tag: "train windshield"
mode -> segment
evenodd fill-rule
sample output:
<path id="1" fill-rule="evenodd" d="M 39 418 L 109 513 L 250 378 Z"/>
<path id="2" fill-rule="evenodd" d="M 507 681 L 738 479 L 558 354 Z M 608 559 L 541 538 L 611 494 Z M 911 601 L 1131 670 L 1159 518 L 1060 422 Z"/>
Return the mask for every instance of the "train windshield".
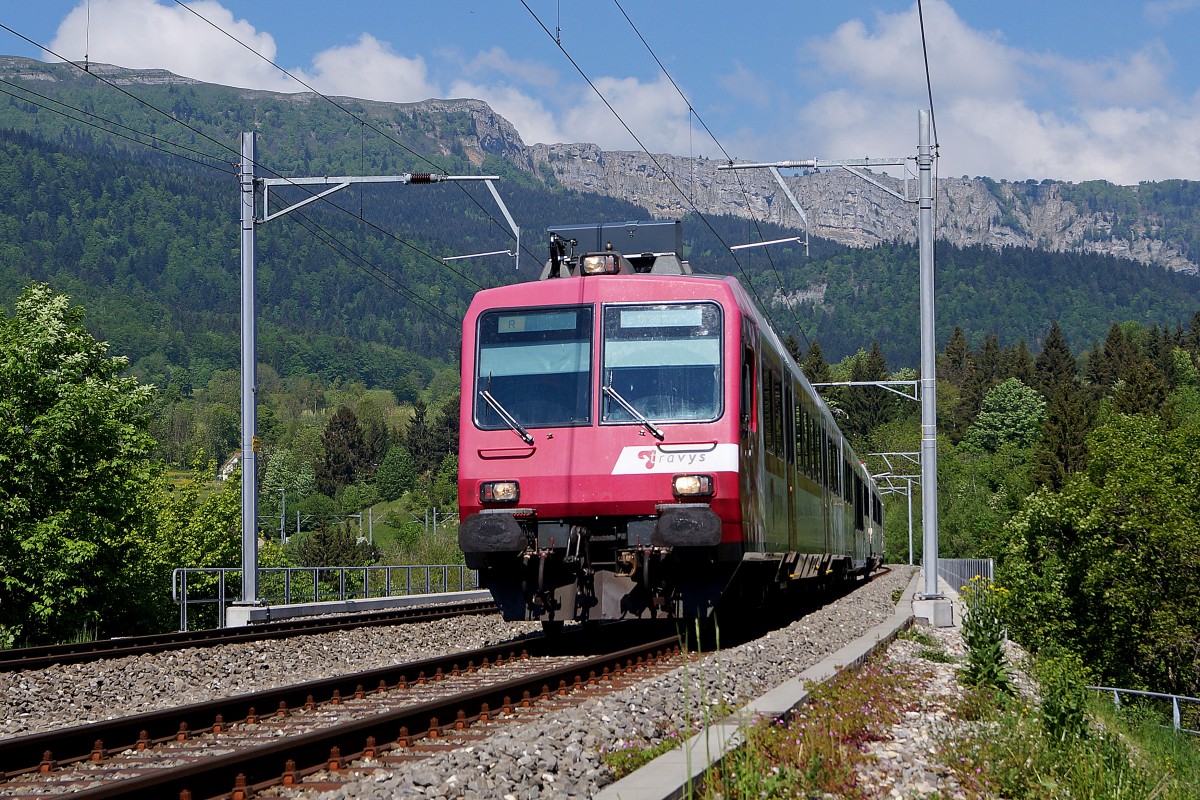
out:
<path id="1" fill-rule="evenodd" d="M 602 381 L 646 419 L 656 421 L 712 421 L 722 414 L 721 373 L 722 314 L 719 305 L 708 302 L 689 304 L 634 305 L 605 306 L 603 314 L 604 338 Z M 619 423 L 638 421 L 624 405 L 606 392 L 602 399 L 602 422 Z"/>
<path id="2" fill-rule="evenodd" d="M 581 425 L 590 424 L 591 390 L 592 309 L 588 307 L 499 310 L 486 313 L 479 317 L 475 409 L 475 422 L 481 429 L 500 429 L 513 426 L 503 418 L 506 413 L 520 426 L 528 428 Z"/>

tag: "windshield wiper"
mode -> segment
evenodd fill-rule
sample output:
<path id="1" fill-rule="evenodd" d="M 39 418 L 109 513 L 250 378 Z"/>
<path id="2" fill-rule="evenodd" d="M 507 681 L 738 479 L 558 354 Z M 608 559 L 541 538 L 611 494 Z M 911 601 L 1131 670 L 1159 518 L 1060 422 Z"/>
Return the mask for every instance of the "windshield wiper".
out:
<path id="1" fill-rule="evenodd" d="M 525 443 L 531 446 L 535 443 L 534 437 L 504 408 L 502 404 L 491 395 L 490 391 L 483 389 L 479 389 L 478 394 L 514 432 L 518 434 Z"/>
<path id="2" fill-rule="evenodd" d="M 611 384 L 612 380 L 611 370 L 608 379 L 602 389 L 605 394 L 616 402 L 638 422 L 644 426 L 653 436 L 660 440 L 665 438 L 663 432 L 657 427 L 614 389 Z"/>

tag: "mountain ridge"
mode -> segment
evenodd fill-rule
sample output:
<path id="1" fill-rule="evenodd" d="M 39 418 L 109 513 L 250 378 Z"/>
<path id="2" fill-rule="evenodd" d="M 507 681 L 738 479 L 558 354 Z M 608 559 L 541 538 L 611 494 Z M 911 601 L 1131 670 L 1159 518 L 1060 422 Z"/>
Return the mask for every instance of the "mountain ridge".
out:
<path id="1" fill-rule="evenodd" d="M 1185 273 L 1200 274 L 1200 182 L 1165 181 L 1125 187 L 1098 180 L 1074 184 L 1049 179 L 1014 182 L 964 176 L 936 181 L 935 220 L 937 238 L 957 246 L 1026 247 L 1053 252 L 1079 252 L 1114 256 Z M 410 115 L 414 121 L 460 115 L 472 121 L 471 130 L 434 127 L 440 156 L 459 155 L 478 169 L 497 157 L 536 181 L 578 191 L 596 193 L 642 206 L 656 217 L 680 217 L 694 211 L 755 219 L 798 230 L 804 224 L 766 170 L 718 171 L 716 160 L 630 151 L 607 151 L 592 143 L 525 144 L 514 125 L 480 99 L 454 98 L 398 103 L 337 96 L 337 103 L 387 116 Z M 909 205 L 846 171 L 824 170 L 784 178 L 808 214 L 810 234 L 854 247 L 916 240 L 917 216 Z M 175 86 L 213 85 L 161 70 L 137 70 L 102 64 L 89 64 L 87 69 L 118 85 Z M 0 75 L 41 82 L 79 80 L 78 67 L 3 55 L 0 59 Z M 321 96 L 310 91 L 287 93 L 230 87 L 243 97 L 309 105 Z M 1157 195 L 1167 194 L 1179 184 L 1189 202 L 1184 206 L 1144 202 L 1143 188 L 1152 187 Z M 905 182 L 878 172 L 871 178 L 901 193 L 906 191 Z M 915 197 L 915 181 L 910 181 L 906 193 Z"/>

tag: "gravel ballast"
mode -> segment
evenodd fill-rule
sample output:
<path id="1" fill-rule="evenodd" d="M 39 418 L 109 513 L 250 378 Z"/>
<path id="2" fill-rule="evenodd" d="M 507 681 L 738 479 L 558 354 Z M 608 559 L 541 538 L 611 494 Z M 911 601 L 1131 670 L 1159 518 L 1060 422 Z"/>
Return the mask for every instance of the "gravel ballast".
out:
<path id="1" fill-rule="evenodd" d="M 305 798 L 502 798 L 591 797 L 612 780 L 601 754 L 627 745 L 650 746 L 719 715 L 714 708 L 733 709 L 800 673 L 894 614 L 893 592 L 907 586 L 913 571 L 908 567 L 896 567 L 833 603 L 763 637 L 609 695 L 528 722 L 505 726 L 473 745 L 371 773 L 332 792 L 300 792 Z M 382 628 L 369 628 L 271 641 L 186 650 L 0 675 L 0 735 L 9 737 L 339 675 L 512 640 L 540 632 L 539 623 L 507 623 L 492 615 Z"/>
<path id="2" fill-rule="evenodd" d="M 496 615 L 453 617 L 433 622 L 359 629 L 239 644 L 177 650 L 164 653 L 55 666 L 49 668 L 0 674 L 0 736 L 8 737 L 36 733 L 91 722 L 321 679 L 492 645 L 542 632 L 538 622 L 505 622 Z"/>
<path id="3" fill-rule="evenodd" d="M 483 742 L 407 765 L 382 769 L 332 791 L 298 793 L 305 800 L 449 798 L 523 800 L 591 797 L 612 780 L 600 756 L 627 743 L 649 746 L 714 716 L 705 709 L 738 706 L 793 677 L 893 615 L 895 608 L 891 593 L 906 587 L 913 573 L 909 567 L 896 567 L 849 595 L 789 625 L 756 640 L 613 694 L 526 724 L 504 728 Z"/>

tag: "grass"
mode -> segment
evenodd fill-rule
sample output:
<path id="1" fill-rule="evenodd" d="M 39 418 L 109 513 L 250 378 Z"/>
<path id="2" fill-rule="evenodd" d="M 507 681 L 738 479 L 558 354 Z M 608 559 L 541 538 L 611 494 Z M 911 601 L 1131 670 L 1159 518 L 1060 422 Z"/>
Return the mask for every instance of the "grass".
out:
<path id="1" fill-rule="evenodd" d="M 1084 798 L 1123 800 L 1190 800 L 1200 795 L 1200 739 L 1161 728 L 1136 712 L 1116 712 L 1104 699 L 1093 696 L 1086 705 L 1089 723 L 1083 736 L 1059 739 L 1049 736 L 1038 709 L 1017 701 L 999 702 L 962 736 L 944 746 L 943 762 L 952 769 L 972 797 L 1003 797 L 1018 800 Z M 963 710 L 979 712 L 979 705 Z"/>
<path id="2" fill-rule="evenodd" d="M 809 702 L 787 722 L 766 720 L 748 728 L 746 744 L 728 755 L 717 768 L 711 771 L 693 797 L 708 798 L 808 798 L 826 793 L 849 800 L 873 796 L 857 784 L 857 767 L 866 757 L 864 748 L 867 743 L 886 739 L 888 729 L 910 709 L 921 674 L 911 668 L 890 666 L 875 658 L 857 671 L 846 671 L 811 692 Z"/>
<path id="3" fill-rule="evenodd" d="M 648 744 L 642 741 L 625 741 L 619 740 L 611 748 L 607 747 L 601 749 L 601 760 L 609 769 L 614 780 L 618 780 L 647 764 L 655 758 L 680 746 L 687 737 L 676 731 L 670 731 L 660 742 Z"/>
<path id="4" fill-rule="evenodd" d="M 1106 696 L 1089 694 L 1083 704 L 1087 722 L 1075 735 L 1050 736 L 1047 711 L 1027 699 L 985 686 L 967 689 L 951 712 L 961 724 L 954 737 L 939 744 L 940 762 L 958 781 L 966 798 L 1007 798 L 1014 800 L 1189 800 L 1200 797 L 1200 738 L 1162 727 L 1163 718 L 1148 710 L 1127 707 L 1117 710 Z M 866 760 L 865 744 L 888 739 L 888 730 L 904 712 L 916 707 L 923 672 L 919 668 L 891 666 L 877 658 L 856 672 L 846 672 L 813 690 L 809 703 L 787 722 L 765 720 L 746 730 L 747 744 L 730 754 L 687 796 L 706 800 L 746 798 L 806 798 L 826 796 L 858 800 L 877 796 L 877 790 L 858 786 L 856 768 Z M 903 636 L 918 643 L 933 638 L 917 630 Z M 1053 692 L 1052 687 L 1042 686 L 1039 693 Z"/>

